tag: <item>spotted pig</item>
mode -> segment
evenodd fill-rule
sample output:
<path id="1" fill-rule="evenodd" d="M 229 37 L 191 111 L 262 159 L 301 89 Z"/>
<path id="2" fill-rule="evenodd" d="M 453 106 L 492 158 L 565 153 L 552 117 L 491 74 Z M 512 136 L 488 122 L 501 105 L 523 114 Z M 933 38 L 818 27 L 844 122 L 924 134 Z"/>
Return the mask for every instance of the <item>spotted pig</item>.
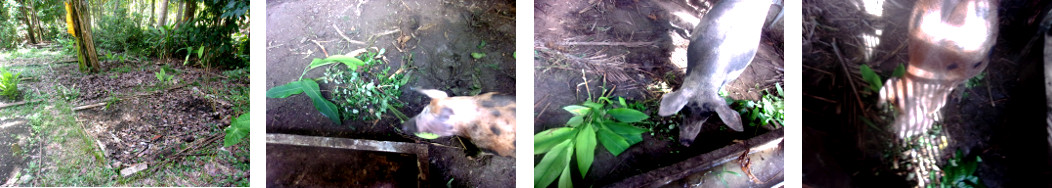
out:
<path id="1" fill-rule="evenodd" d="M 460 96 L 450 97 L 441 90 L 417 90 L 432 99 L 429 104 L 422 110 L 420 114 L 412 118 L 403 128 L 407 132 L 411 133 L 422 132 L 434 133 L 440 136 L 450 136 L 455 135 L 468 138 L 482 150 L 502 156 L 514 156 L 515 150 L 515 97 L 508 95 L 502 95 L 492 92 L 474 96 Z"/>

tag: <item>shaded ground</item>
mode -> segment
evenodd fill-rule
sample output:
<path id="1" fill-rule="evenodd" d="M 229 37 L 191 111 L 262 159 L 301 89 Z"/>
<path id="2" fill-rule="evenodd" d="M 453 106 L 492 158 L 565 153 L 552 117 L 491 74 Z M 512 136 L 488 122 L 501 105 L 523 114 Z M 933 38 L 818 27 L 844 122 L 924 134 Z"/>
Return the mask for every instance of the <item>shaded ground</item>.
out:
<path id="1" fill-rule="evenodd" d="M 1045 187 L 1052 185 L 1046 177 L 1052 175 L 1046 143 L 1044 97 L 1041 93 L 1043 76 L 1041 72 L 1041 40 L 1031 41 L 1036 32 L 1036 27 L 1050 3 L 1037 1 L 1002 1 L 1000 5 L 1000 34 L 990 58 L 990 62 L 979 85 L 971 88 L 958 86 L 942 109 L 943 121 L 937 123 L 937 133 L 927 137 L 938 139 L 945 138 L 946 144 L 929 144 L 912 149 L 894 141 L 884 125 L 891 123 L 876 105 L 879 97 L 851 87 L 849 82 L 854 82 L 856 88 L 867 87 L 858 72 L 860 64 L 869 64 L 884 78 L 890 76 L 895 67 L 908 61 L 906 37 L 908 19 L 913 1 L 888 1 L 881 5 L 869 5 L 845 1 L 808 0 L 803 2 L 803 54 L 804 118 L 806 125 L 803 130 L 803 178 L 804 184 L 821 187 L 863 187 L 910 186 L 918 184 L 916 166 L 932 167 L 917 163 L 916 159 L 931 159 L 942 167 L 955 151 L 960 150 L 970 157 L 980 156 L 983 160 L 976 174 L 987 186 L 998 187 L 1030 186 Z M 909 151 L 919 151 L 923 157 L 916 158 L 904 157 Z M 1035 47 L 1024 49 L 1029 42 L 1035 42 Z M 874 125 L 866 125 L 865 121 L 873 121 Z M 866 9 L 876 10 L 867 14 Z"/>
<path id="2" fill-rule="evenodd" d="M 459 2 L 421 0 L 417 1 L 279 1 L 267 1 L 268 36 L 267 41 L 267 89 L 296 80 L 312 59 L 349 52 L 366 47 L 377 47 L 385 49 L 389 68 L 407 67 L 411 81 L 402 90 L 403 94 L 398 100 L 407 104 L 398 111 L 410 117 L 416 115 L 429 100 L 408 88 L 439 89 L 456 96 L 471 95 L 481 92 L 498 92 L 515 95 L 514 58 L 514 4 L 509 1 L 481 1 Z M 303 94 L 282 99 L 267 99 L 267 132 L 319 136 L 409 142 L 415 141 L 411 136 L 402 134 L 396 130 L 402 123 L 393 115 L 385 113 L 380 121 L 345 121 L 343 125 L 336 125 L 320 114 Z M 431 180 L 438 188 L 451 180 L 453 186 L 490 187 L 514 184 L 514 158 L 492 156 L 474 157 L 474 152 L 465 152 L 459 140 L 454 138 L 442 138 L 430 141 L 452 147 L 431 147 Z M 322 76 L 323 71 L 312 71 L 303 78 L 313 78 Z M 330 85 L 321 83 L 322 94 L 328 97 Z M 476 59 L 471 56 L 472 52 L 485 53 L 485 57 Z M 285 173 L 290 173 L 301 169 L 273 169 Z"/>
<path id="3" fill-rule="evenodd" d="M 643 140 L 616 157 L 605 151 L 596 152 L 595 161 L 586 177 L 573 176 L 577 186 L 606 185 L 651 170 L 673 164 L 689 157 L 708 152 L 727 145 L 734 140 L 742 140 L 767 132 L 765 128 L 746 126 L 743 132 L 728 131 L 715 117 L 707 121 L 694 144 L 688 148 L 678 144 L 678 126 L 683 116 L 659 117 L 656 112 L 661 95 L 679 85 L 684 76 L 686 56 L 684 51 L 689 42 L 678 34 L 669 22 L 675 20 L 670 12 L 684 11 L 692 15 L 700 15 L 707 11 L 708 2 L 698 2 L 697 9 L 686 6 L 687 2 L 620 1 L 558 1 L 536 1 L 534 5 L 535 15 L 535 49 L 538 53 L 535 59 L 535 132 L 563 126 L 572 115 L 561 107 L 586 101 L 590 94 L 597 97 L 603 89 L 612 90 L 612 96 L 621 96 L 644 105 L 651 118 L 639 125 L 651 130 L 643 135 Z M 739 79 L 725 87 L 732 98 L 756 100 L 769 88 L 772 93 L 776 83 L 782 83 L 782 32 L 781 21 L 765 31 L 756 57 Z M 768 20 L 772 21 L 780 9 L 774 6 Z M 542 155 L 537 155 L 534 161 L 540 161 Z"/>
<path id="4" fill-rule="evenodd" d="M 248 144 L 222 148 L 223 129 L 229 125 L 231 118 L 248 109 L 247 98 L 248 91 L 247 68 L 239 73 L 200 69 L 171 62 L 167 72 L 175 77 L 175 82 L 161 84 L 154 74 L 161 69 L 160 62 L 143 58 L 123 62 L 103 61 L 103 72 L 91 74 L 80 73 L 69 55 L 59 52 L 57 45 L 38 49 L 41 53 L 28 53 L 21 57 L 9 57 L 0 65 L 21 73 L 24 79 L 19 87 L 23 92 L 21 99 L 30 103 L 0 110 L 0 118 L 18 117 L 28 119 L 34 135 L 29 139 L 41 149 L 26 156 L 29 161 L 23 174 L 32 177 L 13 185 L 25 186 L 104 185 L 142 186 L 225 186 L 248 185 Z M 148 168 L 132 176 L 123 177 L 117 172 L 144 163 Z"/>

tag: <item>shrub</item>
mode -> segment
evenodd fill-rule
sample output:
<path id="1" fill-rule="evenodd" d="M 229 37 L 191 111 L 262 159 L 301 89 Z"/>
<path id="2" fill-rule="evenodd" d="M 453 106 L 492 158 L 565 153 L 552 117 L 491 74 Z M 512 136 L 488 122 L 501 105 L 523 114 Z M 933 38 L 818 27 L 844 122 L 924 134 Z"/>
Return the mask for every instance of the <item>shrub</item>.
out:
<path id="1" fill-rule="evenodd" d="M 13 73 L 1 67 L 0 68 L 0 96 L 4 96 L 10 99 L 13 99 L 18 96 L 20 92 L 19 93 L 18 85 L 20 81 L 19 77 L 21 73 Z"/>

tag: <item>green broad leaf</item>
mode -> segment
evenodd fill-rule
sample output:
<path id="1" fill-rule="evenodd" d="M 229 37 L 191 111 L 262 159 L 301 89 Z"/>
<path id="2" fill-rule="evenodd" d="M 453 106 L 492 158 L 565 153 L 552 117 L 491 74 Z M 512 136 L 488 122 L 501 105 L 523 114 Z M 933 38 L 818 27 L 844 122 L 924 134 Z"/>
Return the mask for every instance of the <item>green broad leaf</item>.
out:
<path id="1" fill-rule="evenodd" d="M 581 131 L 578 133 L 575 141 L 577 162 L 578 168 L 582 177 L 585 177 L 589 169 L 593 162 L 596 144 L 596 135 L 593 126 L 582 126 Z"/>
<path id="2" fill-rule="evenodd" d="M 609 129 L 600 127 L 598 131 L 598 139 L 609 152 L 615 156 L 617 156 L 628 148 L 630 145 L 625 138 L 613 132 Z"/>
<path id="3" fill-rule="evenodd" d="M 570 161 L 570 156 L 572 148 L 571 145 L 573 145 L 570 140 L 565 140 L 551 148 L 553 151 L 545 155 L 539 163 L 535 166 L 534 175 L 535 188 L 542 188 L 546 187 L 554 181 L 566 167 Z"/>
<path id="4" fill-rule="evenodd" d="M 475 59 L 479 59 L 485 57 L 486 55 L 485 53 L 473 52 L 472 51 L 471 56 Z"/>
<path id="5" fill-rule="evenodd" d="M 292 95 L 298 94 L 303 92 L 300 81 L 295 81 L 284 85 L 275 87 L 267 90 L 266 94 L 267 98 L 285 98 Z"/>
<path id="6" fill-rule="evenodd" d="M 618 97 L 619 103 L 620 103 L 622 107 L 626 107 L 628 106 L 624 98 L 625 97 Z"/>
<path id="7" fill-rule="evenodd" d="M 566 165 L 566 166 L 561 173 L 558 186 L 560 188 L 572 188 L 573 186 L 572 180 L 571 178 L 570 165 Z"/>
<path id="8" fill-rule="evenodd" d="M 482 40 L 484 41 L 481 41 L 479 45 L 477 47 L 478 49 L 482 49 L 483 48 L 486 46 L 486 41 Z"/>
<path id="9" fill-rule="evenodd" d="M 648 129 L 633 126 L 627 123 L 616 122 L 607 120 L 609 121 L 604 121 L 604 125 L 613 132 L 615 133 L 622 134 L 640 134 L 648 131 Z"/>
<path id="10" fill-rule="evenodd" d="M 776 83 L 776 90 L 778 94 L 778 96 L 784 96 L 783 89 L 780 84 L 782 83 Z"/>
<path id="11" fill-rule="evenodd" d="M 590 109 L 587 107 L 576 105 L 570 105 L 563 107 L 563 109 L 575 115 L 576 116 L 583 116 L 589 113 Z"/>
<path id="12" fill-rule="evenodd" d="M 197 49 L 197 54 L 198 58 L 202 58 L 202 57 L 204 50 L 204 46 L 200 46 L 198 50 Z"/>
<path id="13" fill-rule="evenodd" d="M 535 155 L 544 153 L 549 152 L 552 148 L 558 144 L 573 138 L 572 136 L 576 133 L 574 128 L 564 127 L 555 128 L 546 130 L 535 134 L 534 139 L 534 153 Z"/>
<path id="14" fill-rule="evenodd" d="M 639 122 L 650 117 L 643 113 L 633 109 L 625 108 L 617 108 L 607 111 L 607 115 L 608 114 L 612 116 L 619 121 L 629 123 Z"/>
<path id="15" fill-rule="evenodd" d="M 602 109 L 604 105 L 602 104 L 589 101 L 587 101 L 583 103 L 584 106 L 589 107 L 593 109 Z"/>
<path id="16" fill-rule="evenodd" d="M 428 139 L 435 139 L 439 137 L 439 135 L 433 133 L 423 132 L 418 132 L 413 135 L 415 135 L 421 138 Z"/>
<path id="17" fill-rule="evenodd" d="M 317 110 L 327 117 L 332 121 L 337 124 L 342 124 L 338 111 L 337 107 L 331 102 L 323 98 L 320 92 L 319 86 L 314 80 L 306 79 L 298 82 L 304 93 L 312 99 L 313 103 Z"/>
<path id="18" fill-rule="evenodd" d="M 364 65 L 366 63 L 361 60 L 357 58 L 351 56 L 339 55 L 334 55 L 324 59 L 315 58 L 309 66 L 308 70 L 316 68 L 322 66 L 338 62 L 345 64 L 350 70 L 357 70 L 358 66 Z"/>
<path id="19" fill-rule="evenodd" d="M 868 65 L 864 64 L 860 67 L 860 72 L 864 80 L 868 83 L 869 83 L 869 89 L 873 92 L 878 92 L 882 86 L 882 81 L 879 75 L 874 71 L 868 66 Z"/>
<path id="20" fill-rule="evenodd" d="M 567 123 L 568 126 L 572 127 L 576 127 L 582 124 L 583 122 L 583 116 L 573 116 Z"/>
<path id="21" fill-rule="evenodd" d="M 241 140 L 249 135 L 250 127 L 250 114 L 246 113 L 241 115 L 235 119 L 231 120 L 231 124 L 225 130 L 226 134 L 224 140 L 224 147 L 229 147 L 243 141 Z"/>
<path id="22" fill-rule="evenodd" d="M 905 72 L 905 65 L 900 63 L 893 72 L 892 77 L 898 77 L 900 78 L 904 76 Z"/>
<path id="23" fill-rule="evenodd" d="M 642 141 L 642 133 L 643 133 L 649 130 L 630 125 L 626 123 L 617 122 L 611 121 L 605 121 L 604 125 L 613 132 L 624 137 L 626 141 L 629 145 L 633 145 L 637 143 Z"/>

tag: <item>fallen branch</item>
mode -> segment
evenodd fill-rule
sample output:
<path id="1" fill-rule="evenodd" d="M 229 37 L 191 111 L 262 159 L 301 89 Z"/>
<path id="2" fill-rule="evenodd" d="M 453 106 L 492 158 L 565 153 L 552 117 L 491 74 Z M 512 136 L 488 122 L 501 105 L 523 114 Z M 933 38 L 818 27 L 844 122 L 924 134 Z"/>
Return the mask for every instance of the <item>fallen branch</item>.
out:
<path id="1" fill-rule="evenodd" d="M 73 108 L 73 111 L 78 111 L 93 108 L 103 106 L 104 106 L 108 103 L 98 103 L 94 104 L 86 105 L 82 106 Z"/>
<path id="2" fill-rule="evenodd" d="M 353 44 L 362 45 L 366 45 L 366 43 L 364 42 L 353 40 L 348 37 L 345 35 L 344 35 L 342 31 L 338 29 L 338 27 L 333 23 L 332 27 L 336 30 L 337 34 L 338 34 L 348 42 Z"/>
<path id="3" fill-rule="evenodd" d="M 617 46 L 636 47 L 653 46 L 657 42 L 560 42 L 556 45 L 569 46 Z"/>
<path id="4" fill-rule="evenodd" d="M 0 109 L 21 105 L 29 103 L 34 103 L 42 101 L 43 100 L 34 100 L 32 101 L 25 101 L 14 103 L 4 104 L 0 104 Z"/>

